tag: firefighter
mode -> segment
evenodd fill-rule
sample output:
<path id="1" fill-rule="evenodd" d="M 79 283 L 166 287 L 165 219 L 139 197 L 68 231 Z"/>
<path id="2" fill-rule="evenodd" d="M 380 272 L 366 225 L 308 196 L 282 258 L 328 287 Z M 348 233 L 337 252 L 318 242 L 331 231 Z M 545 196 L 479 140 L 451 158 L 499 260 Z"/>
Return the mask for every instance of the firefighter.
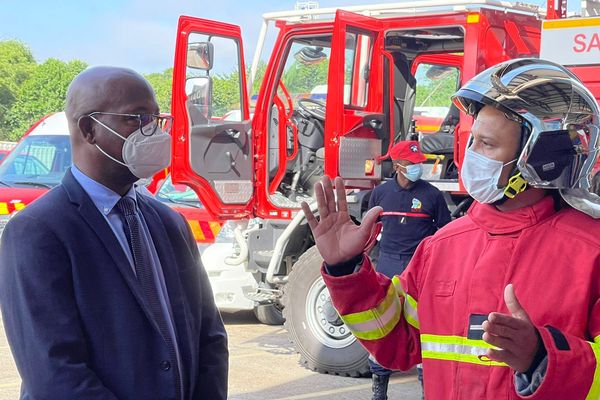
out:
<path id="1" fill-rule="evenodd" d="M 383 208 L 381 215 L 383 227 L 376 270 L 390 278 L 403 272 L 420 242 L 426 237 L 431 235 L 450 221 L 450 214 L 442 193 L 435 187 L 422 179 L 423 164 L 426 160 L 416 141 L 401 141 L 394 145 L 390 151 L 390 155 L 395 173 L 392 179 L 374 189 L 369 201 L 369 209 L 378 206 Z M 392 371 L 381 366 L 373 359 L 368 358 L 373 381 L 372 388 L 374 400 L 386 400 L 389 377 Z M 418 366 L 418 378 L 422 383 L 422 369 Z"/>
<path id="2" fill-rule="evenodd" d="M 598 155 L 600 108 L 591 94 L 572 73 L 559 65 L 536 59 L 509 60 L 480 73 L 455 94 L 454 103 L 463 111 L 476 117 L 461 167 L 461 178 L 468 192 L 476 200 L 466 214 L 422 241 L 404 273 L 391 279 L 374 271 L 368 258 L 361 253 L 368 244 L 380 209 L 371 209 L 358 227 L 348 217 L 342 178 L 336 178 L 337 201 L 333 195 L 331 180 L 325 176 L 316 188 L 320 220 L 302 205 L 324 261 L 323 275 L 334 304 L 344 322 L 379 363 L 388 368 L 405 370 L 423 361 L 425 397 L 432 399 L 490 399 L 575 400 L 600 399 L 600 222 L 590 216 L 600 218 L 600 198 L 588 191 L 592 169 Z M 573 128 L 578 135 L 568 136 Z"/>

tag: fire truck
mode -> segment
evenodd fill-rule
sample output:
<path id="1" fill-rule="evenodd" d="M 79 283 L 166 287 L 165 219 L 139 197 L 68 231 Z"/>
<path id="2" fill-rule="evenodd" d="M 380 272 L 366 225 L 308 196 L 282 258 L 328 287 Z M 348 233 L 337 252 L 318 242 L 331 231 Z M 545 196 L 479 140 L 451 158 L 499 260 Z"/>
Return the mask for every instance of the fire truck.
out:
<path id="1" fill-rule="evenodd" d="M 481 71 L 504 60 L 523 57 L 540 57 L 540 48 L 550 58 L 557 56 L 584 80 L 596 97 L 600 98 L 600 18 L 586 16 L 599 15 L 599 1 L 585 2 L 581 18 L 567 18 L 566 3 L 549 1 L 546 9 L 494 0 L 427 0 L 397 3 L 321 9 L 317 8 L 264 14 L 262 29 L 248 81 L 240 27 L 231 24 L 183 16 L 179 20 L 174 64 L 172 110 L 174 116 L 172 181 L 190 186 L 197 193 L 209 212 L 230 224 L 236 241 L 229 247 L 220 247 L 213 262 L 222 262 L 222 272 L 242 274 L 246 283 L 241 289 L 217 288 L 214 294 L 225 301 L 237 302 L 239 296 L 268 310 L 261 316 L 266 323 L 278 323 L 283 315 L 289 335 L 306 367 L 324 373 L 359 377 L 368 372 L 367 354 L 337 315 L 320 274 L 321 259 L 299 204 L 306 200 L 314 210 L 313 184 L 324 174 L 345 179 L 350 213 L 358 223 L 365 211 L 371 189 L 389 177 L 392 169 L 387 152 L 399 139 L 418 138 L 428 158 L 425 177 L 444 192 L 456 215 L 463 211 L 469 202 L 458 173 L 473 120 L 450 105 L 450 93 Z M 265 70 L 251 121 L 248 92 L 261 66 L 261 54 L 267 33 L 273 26 L 278 34 Z M 546 42 L 541 40 L 544 29 L 562 40 Z M 580 57 L 564 58 L 569 45 L 574 53 L 588 56 L 587 61 Z M 436 122 L 425 122 L 428 113 Z M 319 98 L 315 93 L 327 93 Z"/>

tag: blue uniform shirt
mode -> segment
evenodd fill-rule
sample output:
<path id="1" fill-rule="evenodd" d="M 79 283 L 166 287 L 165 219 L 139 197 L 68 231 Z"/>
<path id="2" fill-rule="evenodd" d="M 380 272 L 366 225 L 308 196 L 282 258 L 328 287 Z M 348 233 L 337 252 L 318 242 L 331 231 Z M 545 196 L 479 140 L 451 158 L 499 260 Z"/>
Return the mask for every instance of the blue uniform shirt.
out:
<path id="1" fill-rule="evenodd" d="M 395 177 L 374 189 L 369 201 L 369 208 L 380 206 L 384 209 L 381 218 L 383 225 L 382 237 L 380 243 L 381 252 L 400 255 L 412 255 L 421 241 L 449 222 L 451 218 L 443 195 L 436 187 L 423 180 L 418 180 L 409 188 L 400 187 Z"/>

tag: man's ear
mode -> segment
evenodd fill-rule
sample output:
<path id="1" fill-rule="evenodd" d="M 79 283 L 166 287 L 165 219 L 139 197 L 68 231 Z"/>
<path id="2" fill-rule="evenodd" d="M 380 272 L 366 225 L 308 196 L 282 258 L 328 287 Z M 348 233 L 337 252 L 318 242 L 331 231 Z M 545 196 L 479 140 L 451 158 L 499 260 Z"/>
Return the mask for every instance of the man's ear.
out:
<path id="1" fill-rule="evenodd" d="M 96 144 L 95 137 L 95 125 L 90 117 L 86 116 L 82 116 L 78 121 L 78 127 L 81 134 L 84 140 L 85 141 L 91 144 Z"/>

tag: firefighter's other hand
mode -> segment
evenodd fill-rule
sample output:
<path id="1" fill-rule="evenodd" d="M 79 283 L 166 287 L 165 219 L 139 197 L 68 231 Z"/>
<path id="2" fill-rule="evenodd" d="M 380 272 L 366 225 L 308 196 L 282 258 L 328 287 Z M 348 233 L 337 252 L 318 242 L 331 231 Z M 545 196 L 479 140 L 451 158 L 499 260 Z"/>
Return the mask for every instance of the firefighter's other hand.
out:
<path id="1" fill-rule="evenodd" d="M 494 312 L 488 316 L 488 320 L 483 323 L 484 334 L 482 340 L 500 349 L 489 349 L 486 354 L 491 360 L 506 363 L 514 370 L 522 373 L 527 371 L 530 367 L 534 359 L 539 346 L 541 345 L 540 340 L 535 327 L 526 312 L 520 304 L 515 294 L 514 289 L 512 284 L 508 284 L 505 288 L 504 293 L 504 300 L 511 315 Z"/>
<path id="2" fill-rule="evenodd" d="M 319 218 L 318 220 L 310 209 L 308 204 L 303 202 L 302 207 L 314 236 L 318 250 L 326 263 L 330 265 L 338 264 L 351 259 L 362 253 L 370 237 L 382 207 L 374 207 L 364 216 L 361 225 L 356 225 L 349 216 L 343 180 L 338 176 L 335 180 L 335 188 L 337 199 L 335 198 L 331 179 L 324 175 L 320 182 L 316 183 L 314 187 L 317 201 Z"/>

